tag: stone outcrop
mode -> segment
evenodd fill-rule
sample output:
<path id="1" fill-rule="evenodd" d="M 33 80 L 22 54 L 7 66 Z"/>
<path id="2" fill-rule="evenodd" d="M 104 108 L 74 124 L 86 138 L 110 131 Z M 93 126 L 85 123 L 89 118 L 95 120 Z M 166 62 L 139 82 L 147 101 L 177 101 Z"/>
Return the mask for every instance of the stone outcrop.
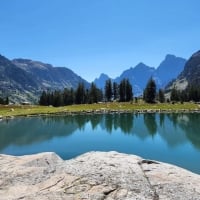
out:
<path id="1" fill-rule="evenodd" d="M 0 155 L 0 200 L 16 199 L 20 200 L 27 199 L 29 200 L 34 199 L 63 199 L 67 200 L 82 199 L 100 200 L 105 199 L 109 200 L 124 199 L 153 199 L 151 200 L 168 199 L 180 200 L 188 199 L 200 199 L 200 176 L 178 167 L 171 165 L 154 161 L 142 159 L 141 157 L 113 152 L 90 152 L 71 160 L 64 161 L 54 153 L 43 153 L 34 155 L 17 157 L 5 155 Z"/>

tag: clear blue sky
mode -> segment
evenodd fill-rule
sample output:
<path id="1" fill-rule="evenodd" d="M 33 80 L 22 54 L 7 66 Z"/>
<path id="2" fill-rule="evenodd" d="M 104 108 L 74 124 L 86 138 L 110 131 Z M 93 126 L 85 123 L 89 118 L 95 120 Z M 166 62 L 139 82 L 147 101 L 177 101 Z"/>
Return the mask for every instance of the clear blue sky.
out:
<path id="1" fill-rule="evenodd" d="M 188 58 L 191 54 L 200 49 L 200 0 L 137 0 L 0 0 L 0 54 L 1 54 L 11 59 L 16 58 L 28 58 L 41 61 L 52 64 L 56 66 L 66 66 L 90 82 L 102 72 L 106 73 L 113 78 L 121 74 L 122 71 L 128 68 L 133 67 L 141 61 L 148 65 L 156 67 L 164 59 L 165 55 L 169 53 L 181 57 Z"/>

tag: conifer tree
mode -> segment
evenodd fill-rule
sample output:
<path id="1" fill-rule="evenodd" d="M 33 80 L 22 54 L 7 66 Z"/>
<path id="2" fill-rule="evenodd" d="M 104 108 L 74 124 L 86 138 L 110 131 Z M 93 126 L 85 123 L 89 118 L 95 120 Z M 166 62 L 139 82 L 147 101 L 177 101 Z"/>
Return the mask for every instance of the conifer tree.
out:
<path id="1" fill-rule="evenodd" d="M 119 98 L 120 102 L 125 102 L 126 98 L 126 90 L 125 83 L 125 79 L 124 79 L 120 82 L 119 87 Z"/>
<path id="2" fill-rule="evenodd" d="M 63 97 L 60 91 L 55 90 L 53 96 L 53 106 L 58 107 L 63 105 Z"/>
<path id="3" fill-rule="evenodd" d="M 113 82 L 113 98 L 114 100 L 118 99 L 119 95 L 119 87 L 117 83 L 115 82 Z"/>
<path id="4" fill-rule="evenodd" d="M 78 104 L 84 104 L 86 102 L 85 97 L 85 88 L 83 83 L 79 83 L 79 84 L 75 93 L 75 103 Z"/>
<path id="5" fill-rule="evenodd" d="M 151 77 L 148 82 L 145 89 L 143 95 L 143 99 L 146 101 L 144 102 L 151 103 L 155 103 L 156 95 L 156 84 L 152 77 Z"/>
<path id="6" fill-rule="evenodd" d="M 43 91 L 40 97 L 39 104 L 42 105 L 47 106 L 48 104 L 47 99 L 47 95 L 46 91 Z"/>
<path id="7" fill-rule="evenodd" d="M 133 94 L 132 87 L 128 79 L 126 79 L 125 84 L 126 82 L 125 88 L 126 86 L 126 100 L 127 102 L 132 100 L 133 98 Z"/>
<path id="8" fill-rule="evenodd" d="M 164 103 L 165 101 L 164 91 L 161 89 L 159 89 L 158 95 L 158 99 L 160 103 Z"/>
<path id="9" fill-rule="evenodd" d="M 129 101 L 133 99 L 133 96 L 132 87 L 128 79 L 124 79 L 120 82 L 119 89 L 119 97 L 121 102 L 125 102 Z"/>
<path id="10" fill-rule="evenodd" d="M 89 103 L 97 103 L 98 101 L 98 90 L 95 84 L 92 82 L 91 85 L 89 93 L 89 100 L 90 98 Z"/>
<path id="11" fill-rule="evenodd" d="M 174 86 L 171 91 L 171 93 L 170 97 L 171 101 L 179 101 L 179 92 L 178 91 Z"/>
<path id="12" fill-rule="evenodd" d="M 105 95 L 106 101 L 111 101 L 113 93 L 112 88 L 112 84 L 111 79 L 108 79 L 105 84 Z"/>

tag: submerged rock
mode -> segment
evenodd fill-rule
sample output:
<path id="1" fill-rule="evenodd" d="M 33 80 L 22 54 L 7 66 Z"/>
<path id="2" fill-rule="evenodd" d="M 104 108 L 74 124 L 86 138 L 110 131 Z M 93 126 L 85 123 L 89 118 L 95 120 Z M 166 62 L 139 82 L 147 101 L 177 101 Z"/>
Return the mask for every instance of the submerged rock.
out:
<path id="1" fill-rule="evenodd" d="M 27 156 L 22 156 L 18 157 L 5 155 L 0 155 L 0 200 L 15 199 L 64 199 L 68 200 L 81 199 L 89 199 L 93 200 L 104 199 L 110 200 L 123 199 L 150 199 L 154 200 L 163 199 L 200 199 L 200 176 L 191 172 L 175 166 L 155 161 L 147 160 L 137 156 L 123 154 L 115 152 L 91 152 L 82 155 L 74 159 L 64 161 L 54 153 L 44 153 Z"/>

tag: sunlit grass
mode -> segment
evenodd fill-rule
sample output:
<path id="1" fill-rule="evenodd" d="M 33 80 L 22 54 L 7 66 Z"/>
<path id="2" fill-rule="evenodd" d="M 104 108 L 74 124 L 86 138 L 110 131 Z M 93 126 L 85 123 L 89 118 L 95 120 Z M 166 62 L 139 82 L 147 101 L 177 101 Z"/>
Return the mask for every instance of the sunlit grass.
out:
<path id="1" fill-rule="evenodd" d="M 200 110 L 200 105 L 193 103 L 185 103 L 183 104 L 179 103 L 173 104 L 167 103 L 159 104 L 161 103 L 152 104 L 148 104 L 141 101 L 137 103 L 122 103 L 118 102 L 106 103 L 91 104 L 73 105 L 61 107 L 43 106 L 29 105 L 31 106 L 17 106 L 13 105 L 7 106 L 0 106 L 0 116 L 6 117 L 17 116 L 39 115 L 42 114 L 66 114 L 82 112 L 107 111 L 137 111 L 135 110 L 142 111 L 152 110 L 161 111 L 178 111 L 185 110 L 189 111 L 196 110 Z"/>

